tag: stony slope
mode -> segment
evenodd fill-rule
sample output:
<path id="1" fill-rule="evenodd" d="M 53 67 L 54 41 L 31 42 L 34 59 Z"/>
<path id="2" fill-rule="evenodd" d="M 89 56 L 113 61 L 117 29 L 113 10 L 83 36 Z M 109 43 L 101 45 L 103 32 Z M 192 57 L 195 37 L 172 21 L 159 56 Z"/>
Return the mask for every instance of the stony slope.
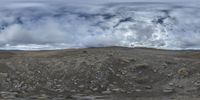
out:
<path id="1" fill-rule="evenodd" d="M 170 99 L 181 100 L 199 100 L 200 90 L 200 51 L 173 51 L 139 48 L 133 48 L 109 47 L 107 48 L 72 49 L 67 50 L 49 51 L 0 51 L 0 98 L 5 99 L 20 99 L 28 100 L 37 99 L 72 100 L 134 100 L 166 100 Z"/>

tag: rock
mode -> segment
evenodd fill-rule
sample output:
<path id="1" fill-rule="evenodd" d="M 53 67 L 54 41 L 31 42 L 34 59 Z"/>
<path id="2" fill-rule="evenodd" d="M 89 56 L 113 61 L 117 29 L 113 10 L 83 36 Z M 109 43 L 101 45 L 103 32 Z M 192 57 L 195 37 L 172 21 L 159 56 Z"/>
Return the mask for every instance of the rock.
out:
<path id="1" fill-rule="evenodd" d="M 145 86 L 145 89 L 152 89 L 152 86 L 148 85 L 149 86 Z"/>
<path id="2" fill-rule="evenodd" d="M 107 91 L 102 91 L 102 94 L 110 94 L 112 92 L 109 90 L 105 90 Z"/>
<path id="3" fill-rule="evenodd" d="M 175 92 L 174 88 L 173 88 L 167 87 L 169 88 L 164 88 L 163 91 L 165 93 L 171 93 Z"/>
<path id="4" fill-rule="evenodd" d="M 131 62 L 135 62 L 136 60 L 133 58 L 132 58 L 127 59 Z"/>
<path id="5" fill-rule="evenodd" d="M 129 94 L 133 93 L 130 91 L 125 92 L 128 94 Z"/>
<path id="6" fill-rule="evenodd" d="M 70 97 L 71 99 L 69 100 L 73 99 L 71 100 L 96 100 L 94 96 L 85 96 L 79 95 L 75 95 Z M 62 100 L 62 99 L 61 98 L 61 100 Z"/>
<path id="7" fill-rule="evenodd" d="M 149 82 L 149 78 L 147 77 L 139 77 L 135 79 L 135 82 L 139 84 L 144 84 L 148 82 Z"/>
<path id="8" fill-rule="evenodd" d="M 0 77 L 8 77 L 8 73 L 0 73 Z"/>
<path id="9" fill-rule="evenodd" d="M 182 85 L 178 85 L 175 87 L 182 88 L 184 87 Z"/>
<path id="10" fill-rule="evenodd" d="M 166 75 L 168 76 L 169 77 L 170 77 L 174 74 L 170 73 Z"/>
<path id="11" fill-rule="evenodd" d="M 121 62 L 124 63 L 128 63 L 131 62 L 127 59 L 121 59 Z"/>
<path id="12" fill-rule="evenodd" d="M 194 83 L 195 86 L 200 87 L 200 82 L 198 81 Z"/>
<path id="13" fill-rule="evenodd" d="M 136 89 L 135 92 L 141 92 L 143 90 L 139 89 Z"/>
<path id="14" fill-rule="evenodd" d="M 139 69 L 145 69 L 149 67 L 149 65 L 145 64 L 139 64 L 135 65 L 136 70 Z"/>
<path id="15" fill-rule="evenodd" d="M 189 76 L 189 70 L 186 68 L 182 68 L 178 70 L 177 73 L 178 75 L 182 77 L 186 77 Z"/>
<path id="16" fill-rule="evenodd" d="M 127 71 L 125 70 L 121 70 L 121 74 L 123 75 L 127 74 Z"/>
<path id="17" fill-rule="evenodd" d="M 74 93 L 78 91 L 75 90 L 70 90 L 70 92 Z"/>
<path id="18" fill-rule="evenodd" d="M 85 50 L 84 49 L 83 53 L 86 54 L 89 52 Z"/>
<path id="19" fill-rule="evenodd" d="M 77 82 L 73 82 L 74 86 L 75 85 L 79 84 Z"/>
<path id="20" fill-rule="evenodd" d="M 0 73 L 7 73 L 12 71 L 12 69 L 10 67 L 3 63 L 0 63 L 0 70 L 1 68 Z"/>
<path id="21" fill-rule="evenodd" d="M 114 54 L 112 53 L 108 53 L 107 56 L 112 57 L 113 57 Z"/>
<path id="22" fill-rule="evenodd" d="M 114 88 L 116 89 L 112 89 L 112 91 L 116 92 L 120 92 L 121 89 L 119 88 Z"/>
<path id="23" fill-rule="evenodd" d="M 86 86 L 82 85 L 77 86 L 80 88 L 84 88 Z"/>
<path id="24" fill-rule="evenodd" d="M 116 84 L 118 83 L 114 81 L 114 82 L 111 83 Z"/>
<path id="25" fill-rule="evenodd" d="M 13 92 L 0 92 L 0 96 L 5 99 L 13 99 L 17 97 L 15 96 L 19 93 Z"/>
<path id="26" fill-rule="evenodd" d="M 56 89 L 55 90 L 57 93 L 61 93 L 65 91 L 62 89 Z"/>
<path id="27" fill-rule="evenodd" d="M 84 90 L 84 93 L 88 94 L 93 92 L 90 90 Z"/>
<path id="28" fill-rule="evenodd" d="M 120 74 L 116 74 L 117 78 L 118 77 L 122 76 Z"/>
<path id="29" fill-rule="evenodd" d="M 45 94 L 40 94 L 42 95 L 38 95 L 30 96 L 30 99 L 43 100 L 47 100 L 48 98 L 49 97 Z"/>
<path id="30" fill-rule="evenodd" d="M 97 91 L 99 89 L 97 88 L 93 88 L 92 91 Z"/>
<path id="31" fill-rule="evenodd" d="M 169 84 L 170 86 L 174 86 L 174 83 L 170 82 Z"/>
<path id="32" fill-rule="evenodd" d="M 153 72 L 156 73 L 157 71 L 157 69 L 154 69 Z"/>
<path id="33" fill-rule="evenodd" d="M 41 94 L 39 97 L 39 98 L 44 99 L 48 98 L 48 95 L 44 94 Z"/>
<path id="34" fill-rule="evenodd" d="M 185 90 L 188 92 L 193 92 L 199 90 L 199 88 L 197 87 L 192 87 Z"/>

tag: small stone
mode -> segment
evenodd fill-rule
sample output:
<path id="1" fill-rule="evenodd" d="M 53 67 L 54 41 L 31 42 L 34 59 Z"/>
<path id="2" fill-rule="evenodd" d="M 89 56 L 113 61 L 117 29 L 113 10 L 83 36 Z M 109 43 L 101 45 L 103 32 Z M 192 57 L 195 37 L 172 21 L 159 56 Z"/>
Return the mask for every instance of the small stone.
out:
<path id="1" fill-rule="evenodd" d="M 31 99 L 42 100 L 47 100 L 48 98 L 49 97 L 45 94 L 40 94 L 42 95 L 37 96 L 39 95 L 31 96 L 30 97 Z"/>
<path id="2" fill-rule="evenodd" d="M 195 82 L 194 85 L 198 87 L 200 87 L 200 82 Z"/>
<path id="3" fill-rule="evenodd" d="M 165 69 L 168 67 L 164 65 L 162 67 Z"/>
<path id="4" fill-rule="evenodd" d="M 117 84 L 118 83 L 114 81 L 113 84 Z"/>
<path id="5" fill-rule="evenodd" d="M 75 93 L 76 91 L 77 90 L 72 90 L 69 92 Z"/>
<path id="6" fill-rule="evenodd" d="M 170 73 L 166 75 L 168 76 L 169 77 L 170 77 L 174 74 Z"/>
<path id="7" fill-rule="evenodd" d="M 118 77 L 122 75 L 118 74 L 116 74 L 117 77 L 118 75 Z"/>
<path id="8" fill-rule="evenodd" d="M 96 91 L 98 90 L 98 88 L 94 88 L 91 90 Z"/>
<path id="9" fill-rule="evenodd" d="M 60 93 L 65 91 L 62 89 L 55 89 L 55 91 Z"/>
<path id="10" fill-rule="evenodd" d="M 136 89 L 135 92 L 141 92 L 143 90 L 139 89 Z"/>
<path id="11" fill-rule="evenodd" d="M 85 54 L 89 52 L 85 50 L 82 52 L 85 53 Z"/>
<path id="12" fill-rule="evenodd" d="M 115 71 L 110 67 L 108 67 L 109 71 L 111 71 L 114 75 L 115 73 Z"/>
<path id="13" fill-rule="evenodd" d="M 197 73 L 198 76 L 200 76 L 200 73 Z"/>
<path id="14" fill-rule="evenodd" d="M 186 68 L 182 68 L 177 71 L 177 72 L 179 76 L 186 77 L 189 75 L 189 70 Z"/>
<path id="15" fill-rule="evenodd" d="M 135 79 L 135 82 L 139 84 L 145 84 L 147 82 L 151 82 L 151 80 L 149 80 L 149 79 L 145 77 L 146 78 L 141 78 L 139 77 Z"/>
<path id="16" fill-rule="evenodd" d="M 124 75 L 128 72 L 125 70 L 123 70 L 121 71 L 122 75 Z"/>
<path id="17" fill-rule="evenodd" d="M 166 93 L 173 93 L 174 91 L 174 89 L 172 88 L 168 88 L 170 87 L 163 89 L 163 92 Z"/>
<path id="18" fill-rule="evenodd" d="M 112 53 L 108 53 L 107 56 L 112 57 L 113 57 L 114 54 Z"/>
<path id="19" fill-rule="evenodd" d="M 101 92 L 104 94 L 110 94 L 112 92 L 108 90 L 106 91 Z"/>
<path id="20" fill-rule="evenodd" d="M 0 73 L 0 76 L 4 77 L 8 77 L 8 73 Z"/>
<path id="21" fill-rule="evenodd" d="M 121 89 L 120 88 L 120 92 L 125 93 L 126 91 L 127 90 Z"/>
<path id="22" fill-rule="evenodd" d="M 127 59 L 121 59 L 122 61 L 122 63 L 128 63 L 131 62 Z"/>
<path id="23" fill-rule="evenodd" d="M 136 60 L 133 58 L 132 58 L 127 59 L 131 62 L 135 62 Z"/>
<path id="24" fill-rule="evenodd" d="M 16 71 L 16 74 L 20 75 L 21 73 L 22 72 Z"/>
<path id="25" fill-rule="evenodd" d="M 136 79 L 138 77 L 136 76 L 131 76 L 132 79 Z"/>
<path id="26" fill-rule="evenodd" d="M 152 71 L 155 73 L 158 71 L 155 69 Z"/>
<path id="27" fill-rule="evenodd" d="M 130 91 L 125 92 L 128 94 L 133 93 Z"/>
<path id="28" fill-rule="evenodd" d="M 49 87 L 53 84 L 51 82 L 47 82 L 46 85 L 48 87 Z"/>
<path id="29" fill-rule="evenodd" d="M 40 97 L 41 98 L 45 99 L 49 97 L 45 94 L 41 94 Z"/>
<path id="30" fill-rule="evenodd" d="M 172 86 L 175 84 L 171 82 L 170 81 L 169 85 Z"/>
<path id="31" fill-rule="evenodd" d="M 177 85 L 178 88 L 183 88 L 183 86 L 181 85 Z"/>
<path id="32" fill-rule="evenodd" d="M 188 89 L 185 91 L 190 92 L 196 91 L 200 88 L 197 87 L 192 87 Z"/>
<path id="33" fill-rule="evenodd" d="M 112 89 L 112 91 L 117 92 L 121 91 L 120 90 L 119 88 L 114 88 L 116 89 Z"/>
<path id="34" fill-rule="evenodd" d="M 13 92 L 0 92 L 0 96 L 5 99 L 13 99 L 17 97 L 15 96 L 19 93 Z"/>
<path id="35" fill-rule="evenodd" d="M 81 88 L 84 88 L 86 86 L 83 85 L 81 85 L 77 87 Z"/>
<path id="36" fill-rule="evenodd" d="M 75 95 L 68 97 L 72 99 L 69 100 L 73 99 L 71 100 L 95 100 L 95 97 L 94 96 L 90 96 L 78 95 Z M 62 100 L 62 99 L 61 98 L 61 100 Z"/>
<path id="37" fill-rule="evenodd" d="M 152 86 L 145 86 L 145 89 L 152 89 Z"/>
<path id="38" fill-rule="evenodd" d="M 91 90 L 84 90 L 84 93 L 91 93 Z"/>
<path id="39" fill-rule="evenodd" d="M 149 67 L 149 65 L 145 64 L 139 64 L 135 65 L 135 68 L 138 69 L 145 69 Z"/>

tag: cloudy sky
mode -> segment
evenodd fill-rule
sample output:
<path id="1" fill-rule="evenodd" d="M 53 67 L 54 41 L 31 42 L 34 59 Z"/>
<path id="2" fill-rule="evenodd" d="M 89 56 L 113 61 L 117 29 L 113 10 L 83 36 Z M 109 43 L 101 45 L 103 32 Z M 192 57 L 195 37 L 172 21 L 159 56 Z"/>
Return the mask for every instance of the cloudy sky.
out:
<path id="1" fill-rule="evenodd" d="M 1 3 L 6 2 L 46 2 L 46 3 L 50 2 L 54 2 L 54 3 L 58 2 L 62 2 L 75 3 L 94 3 L 92 4 L 97 3 L 102 3 L 117 2 L 197 2 L 200 0 L 1 0 Z"/>
<path id="2" fill-rule="evenodd" d="M 74 48 L 96 47 L 109 46 L 118 46 L 133 47 L 137 46 L 170 49 L 200 49 L 200 23 L 199 0 L 0 0 L 0 49 L 9 49 L 32 50 L 51 49 Z M 143 2 L 141 3 L 135 3 L 137 2 Z"/>

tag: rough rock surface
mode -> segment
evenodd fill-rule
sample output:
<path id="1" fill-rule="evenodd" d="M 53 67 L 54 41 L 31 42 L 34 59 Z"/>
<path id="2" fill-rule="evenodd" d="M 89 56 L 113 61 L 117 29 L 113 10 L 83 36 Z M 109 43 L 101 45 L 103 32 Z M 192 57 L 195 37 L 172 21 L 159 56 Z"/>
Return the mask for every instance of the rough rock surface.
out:
<path id="1" fill-rule="evenodd" d="M 134 48 L 108 47 L 106 48 L 73 49 L 66 50 L 50 51 L 0 51 L 0 100 L 48 100 L 50 99 L 55 100 L 134 100 L 200 100 L 200 51 L 172 51 L 152 49 L 142 48 Z"/>

